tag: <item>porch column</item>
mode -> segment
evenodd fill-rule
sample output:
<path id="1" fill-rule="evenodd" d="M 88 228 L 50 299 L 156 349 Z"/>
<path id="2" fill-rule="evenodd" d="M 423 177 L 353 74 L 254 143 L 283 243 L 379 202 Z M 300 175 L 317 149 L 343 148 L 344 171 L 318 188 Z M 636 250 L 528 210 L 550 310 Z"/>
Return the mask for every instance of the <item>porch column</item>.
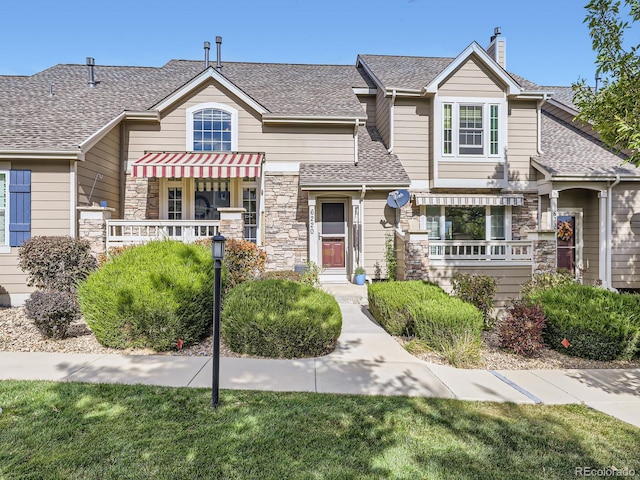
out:
<path id="1" fill-rule="evenodd" d="M 557 230 L 558 202 L 559 192 L 556 190 L 552 190 L 549 195 L 550 201 L 551 219 L 552 223 L 549 227 L 553 230 Z"/>
<path id="2" fill-rule="evenodd" d="M 605 189 L 598 193 L 599 203 L 599 279 L 605 289 L 609 287 L 606 274 L 607 260 L 607 252 L 609 248 L 607 234 L 607 224 L 609 220 L 607 217 L 607 205 L 608 193 Z"/>
<path id="3" fill-rule="evenodd" d="M 309 242 L 308 246 L 309 250 L 309 260 L 320 266 L 320 261 L 318 257 L 318 240 L 317 221 L 316 200 L 310 191 L 308 201 L 309 216 L 308 221 L 309 236 L 308 234 Z"/>
<path id="4" fill-rule="evenodd" d="M 78 227 L 78 238 L 90 241 L 91 253 L 96 258 L 100 255 L 106 253 L 107 225 L 107 220 L 111 219 L 111 215 L 116 210 L 113 208 L 94 205 L 92 206 L 78 206 L 77 210 L 79 214 Z"/>
<path id="5" fill-rule="evenodd" d="M 217 209 L 220 214 L 220 223 L 219 230 L 220 234 L 226 237 L 226 239 L 233 239 L 240 240 L 244 239 L 244 214 L 247 210 L 245 208 L 223 207 Z"/>

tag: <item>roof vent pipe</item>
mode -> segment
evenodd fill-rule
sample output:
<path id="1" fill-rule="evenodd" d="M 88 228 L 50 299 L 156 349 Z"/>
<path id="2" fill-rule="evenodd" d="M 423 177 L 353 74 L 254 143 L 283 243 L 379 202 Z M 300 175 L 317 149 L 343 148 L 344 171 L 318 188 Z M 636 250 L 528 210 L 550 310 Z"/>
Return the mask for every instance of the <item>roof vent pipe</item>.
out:
<path id="1" fill-rule="evenodd" d="M 491 43 L 497 37 L 501 35 L 501 27 L 495 27 L 494 30 L 494 34 L 490 39 Z"/>
<path id="2" fill-rule="evenodd" d="M 96 84 L 95 79 L 94 69 L 95 63 L 95 59 L 92 57 L 86 57 L 86 64 L 88 67 L 88 71 L 89 79 L 88 83 L 89 87 L 95 87 Z"/>
<path id="3" fill-rule="evenodd" d="M 205 69 L 209 67 L 210 65 L 209 57 L 210 47 L 210 42 L 206 41 L 205 40 L 204 45 L 205 54 L 204 67 Z"/>
<path id="4" fill-rule="evenodd" d="M 216 68 L 219 72 L 220 71 L 222 70 L 221 57 L 221 51 L 222 37 L 220 36 L 216 36 L 217 52 L 217 57 Z"/>

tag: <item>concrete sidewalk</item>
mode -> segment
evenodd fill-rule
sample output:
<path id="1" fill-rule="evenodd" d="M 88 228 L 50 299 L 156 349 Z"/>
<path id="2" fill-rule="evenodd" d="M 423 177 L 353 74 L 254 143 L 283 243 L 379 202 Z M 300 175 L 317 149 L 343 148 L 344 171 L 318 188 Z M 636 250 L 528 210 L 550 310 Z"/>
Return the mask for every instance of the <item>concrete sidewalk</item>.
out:
<path id="1" fill-rule="evenodd" d="M 424 362 L 410 355 L 372 319 L 366 309 L 356 301 L 348 304 L 345 298 L 339 298 L 343 317 L 343 329 L 335 351 L 325 357 L 291 360 L 236 358 L 221 358 L 220 387 L 226 389 L 317 392 L 322 393 L 411 396 L 449 398 L 464 400 L 551 404 L 583 403 L 640 428 L 640 369 L 616 370 L 553 370 L 509 371 L 467 370 Z M 0 380 L 11 379 L 95 382 L 100 383 L 148 384 L 176 387 L 212 387 L 211 357 L 159 356 L 0 352 Z"/>

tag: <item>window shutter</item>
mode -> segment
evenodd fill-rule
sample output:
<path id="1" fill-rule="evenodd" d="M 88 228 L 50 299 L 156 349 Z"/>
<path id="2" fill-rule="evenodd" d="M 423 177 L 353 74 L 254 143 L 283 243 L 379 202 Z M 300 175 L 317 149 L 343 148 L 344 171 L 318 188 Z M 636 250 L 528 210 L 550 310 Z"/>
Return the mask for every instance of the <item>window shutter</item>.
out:
<path id="1" fill-rule="evenodd" d="M 31 235 L 31 170 L 10 170 L 9 187 L 10 220 L 9 224 L 10 240 L 10 247 L 20 247 L 23 242 L 29 239 Z"/>

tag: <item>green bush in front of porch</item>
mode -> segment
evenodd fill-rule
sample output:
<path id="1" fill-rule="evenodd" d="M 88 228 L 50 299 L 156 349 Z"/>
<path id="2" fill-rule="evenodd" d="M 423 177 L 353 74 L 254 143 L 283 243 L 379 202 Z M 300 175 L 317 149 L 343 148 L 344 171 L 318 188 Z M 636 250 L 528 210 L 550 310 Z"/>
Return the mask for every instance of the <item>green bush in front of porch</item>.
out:
<path id="1" fill-rule="evenodd" d="M 342 315 L 338 304 L 332 296 L 318 289 L 294 281 L 270 279 L 242 283 L 230 290 L 226 297 L 222 314 L 221 334 L 227 345 L 235 352 L 273 358 L 295 358 L 321 356 L 331 352 L 335 347 L 342 325 Z"/>
<path id="2" fill-rule="evenodd" d="M 390 334 L 400 336 L 415 337 L 406 348 L 416 348 L 417 344 L 424 345 L 444 355 L 450 363 L 459 367 L 472 365 L 478 361 L 481 343 L 481 335 L 484 323 L 482 314 L 476 306 L 449 295 L 437 285 L 422 281 L 404 281 L 400 282 L 382 282 L 368 285 L 369 310 L 378 323 Z"/>
<path id="3" fill-rule="evenodd" d="M 568 355 L 597 360 L 628 360 L 638 356 L 640 349 L 640 296 L 631 294 L 619 294 L 597 287 L 574 284 L 567 284 L 545 290 L 528 298 L 533 301 L 540 301 L 548 321 L 544 333 L 545 343 L 550 347 Z M 565 338 L 569 343 L 567 348 L 562 343 Z"/>
<path id="4" fill-rule="evenodd" d="M 415 331 L 412 317 L 406 312 L 409 304 L 431 299 L 442 299 L 450 297 L 438 286 L 424 281 L 416 280 L 417 281 L 385 282 L 377 282 L 368 285 L 368 300 L 369 310 L 378 323 L 391 335 L 402 335 L 411 336 L 415 335 Z"/>
<path id="5" fill-rule="evenodd" d="M 78 286 L 78 297 L 81 309 L 87 323 L 100 343 L 106 346 L 120 349 L 147 347 L 159 351 L 174 349 L 179 339 L 186 346 L 195 343 L 205 335 L 210 327 L 213 308 L 213 263 L 210 250 L 201 246 L 171 241 L 156 241 L 126 251 L 107 262 Z"/>

